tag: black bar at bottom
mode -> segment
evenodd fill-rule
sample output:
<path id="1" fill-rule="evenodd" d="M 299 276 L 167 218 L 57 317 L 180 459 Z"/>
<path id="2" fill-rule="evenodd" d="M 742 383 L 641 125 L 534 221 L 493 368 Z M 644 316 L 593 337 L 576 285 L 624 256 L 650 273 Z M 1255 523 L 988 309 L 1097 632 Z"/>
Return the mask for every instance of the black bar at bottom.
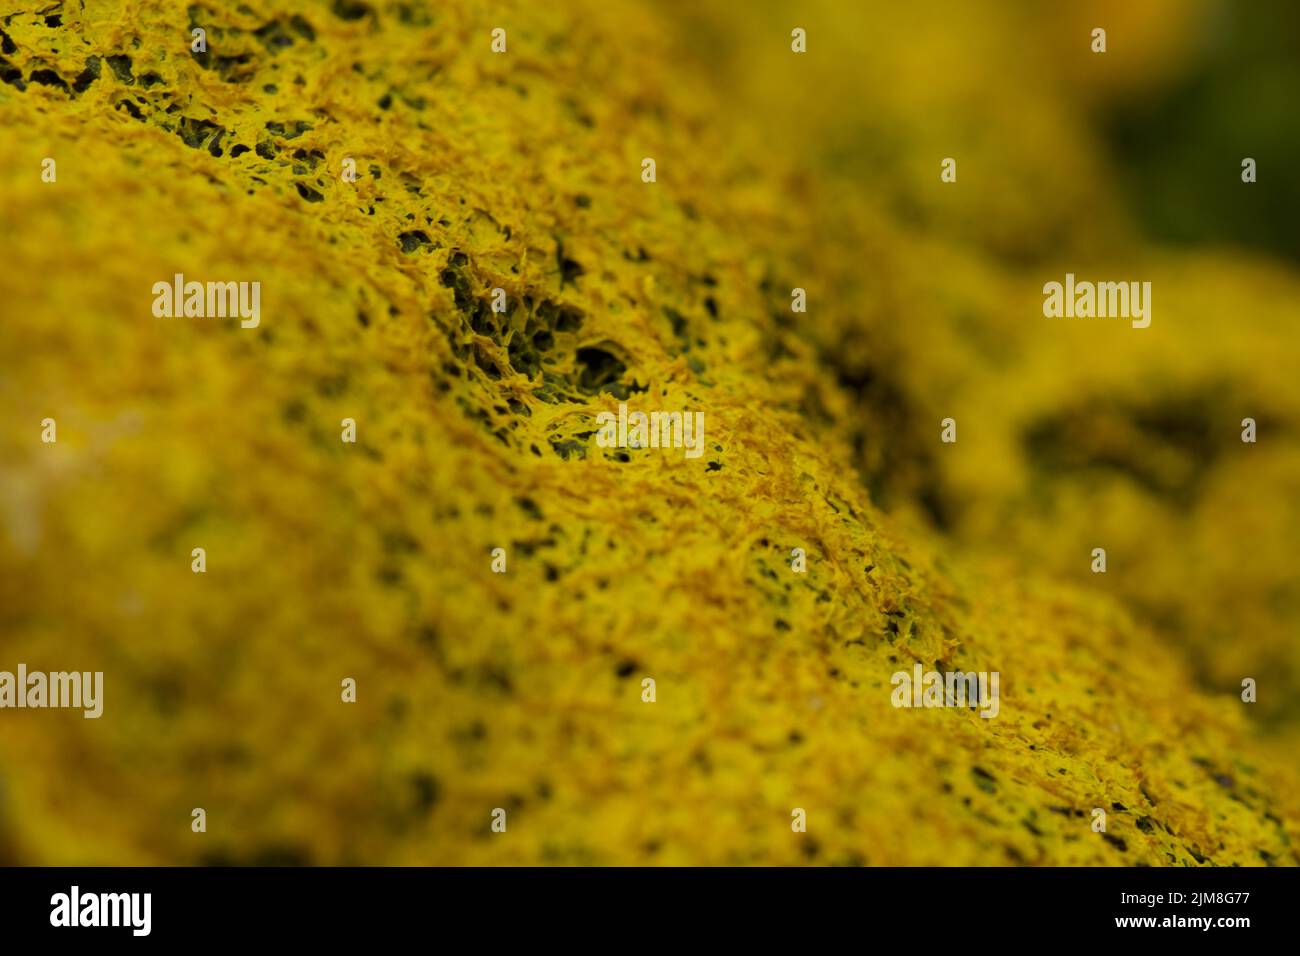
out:
<path id="1" fill-rule="evenodd" d="M 1102 937 L 1184 942 L 1193 935 L 1227 944 L 1261 932 L 1273 937 L 1293 924 L 1300 878 L 1296 869 L 865 869 L 552 869 L 15 868 L 0 870 L 0 932 L 7 945 L 21 940 L 140 943 L 280 941 L 323 944 L 407 937 L 462 949 L 477 940 L 496 944 L 513 937 L 532 944 L 551 941 L 677 940 L 724 934 L 730 942 L 822 939 L 842 931 L 862 940 L 911 936 L 954 945 L 963 940 L 1009 941 L 1022 933 L 1048 932 L 1055 941 Z"/>

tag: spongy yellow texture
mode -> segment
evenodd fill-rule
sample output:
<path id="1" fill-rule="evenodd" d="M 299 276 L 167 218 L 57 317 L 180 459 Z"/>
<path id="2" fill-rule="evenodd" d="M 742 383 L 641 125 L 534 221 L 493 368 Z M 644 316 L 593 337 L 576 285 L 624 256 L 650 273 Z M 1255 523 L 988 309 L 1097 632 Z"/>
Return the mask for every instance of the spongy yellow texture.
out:
<path id="1" fill-rule="evenodd" d="M 1118 442 L 1151 362 L 1198 383 L 1224 360 L 1237 380 L 1266 350 L 1260 330 L 1228 337 L 1120 330 L 1030 331 L 1042 279 L 1007 265 L 1024 248 L 1123 256 L 1127 234 L 1087 142 L 1067 121 L 1078 90 L 1025 83 L 1016 55 L 957 74 L 922 70 L 972 34 L 1010 55 L 1019 36 L 1053 33 L 1023 14 L 919 13 L 912 19 L 828 4 L 809 8 L 810 54 L 798 61 L 778 10 L 583 0 L 568 5 L 258 0 L 239 5 L 93 0 L 5 20 L 0 72 L 0 251 L 0 669 L 103 670 L 104 717 L 43 710 L 0 711 L 0 858 L 22 863 L 707 864 L 1296 864 L 1300 782 L 1284 748 L 1260 738 L 1236 693 L 1205 693 L 1175 642 L 1067 567 L 1085 566 L 1096 501 L 1060 499 L 1060 514 L 1034 515 L 1020 433 L 1026 424 L 1095 410 L 1059 374 L 1071 362 L 1093 370 Z M 706 453 L 598 447 L 594 419 L 622 400 L 642 409 L 704 411 Z M 914 667 L 1000 672 L 1000 713 L 892 707 L 890 675 Z M 1244 264 L 1206 272 L 1183 259 L 1151 265 L 1186 277 L 1186 299 L 1255 294 L 1266 329 L 1294 328 L 1295 278 Z M 154 282 L 189 279 L 261 282 L 261 324 L 152 315 Z M 1113 486 L 1115 534 L 1152 549 L 1194 519 L 1173 510 L 1151 522 L 1136 491 Z M 939 128 L 967 138 L 961 177 L 998 182 L 965 202 L 935 192 Z M 1231 475 L 1252 467 L 1236 448 L 1216 473 L 1222 500 L 1253 480 L 1282 496 L 1290 458 L 1269 457 L 1276 480 Z M 1278 361 L 1252 379 L 1288 413 L 1296 407 Z M 1174 554 L 1151 591 L 1190 615 Z M 869 29 L 873 52 L 852 84 L 836 68 Z M 1197 525 L 1209 539 L 1236 540 L 1221 514 Z M 992 134 L 969 127 L 972 103 L 990 103 Z M 939 418 L 960 419 L 960 443 L 939 445 Z M 949 503 L 947 532 L 915 517 Z M 790 313 L 793 287 L 808 290 L 809 314 Z M 1216 321 L 1209 307 L 1185 310 L 1187 326 Z M 40 442 L 42 419 L 57 420 L 57 443 Z M 191 53 L 192 28 L 206 30 L 207 53 Z M 340 441 L 342 419 L 356 420 L 357 444 Z M 507 832 L 490 832 L 493 809 L 507 810 Z M 793 809 L 807 811 L 808 833 L 791 832 Z M 492 573 L 492 549 L 506 549 L 507 573 Z"/>

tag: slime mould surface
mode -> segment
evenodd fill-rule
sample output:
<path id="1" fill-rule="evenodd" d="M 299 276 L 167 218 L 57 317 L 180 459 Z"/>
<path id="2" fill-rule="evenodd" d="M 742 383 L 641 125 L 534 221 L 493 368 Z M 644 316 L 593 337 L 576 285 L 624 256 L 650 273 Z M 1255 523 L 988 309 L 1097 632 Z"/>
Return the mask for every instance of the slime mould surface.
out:
<path id="1" fill-rule="evenodd" d="M 909 179 L 899 154 L 948 155 L 900 117 L 930 109 L 940 130 L 960 129 L 960 106 L 937 107 L 909 63 L 945 49 L 931 23 L 881 23 L 853 4 L 810 9 L 808 67 L 789 56 L 786 17 L 770 3 L 739 19 L 722 4 L 362 2 L 85 0 L 0 19 L 0 249 L 0 666 L 105 672 L 104 717 L 15 709 L 0 714 L 0 862 L 47 864 L 901 864 L 1296 865 L 1300 791 L 1290 738 L 1265 735 L 1232 690 L 1241 675 L 1295 682 L 1294 595 L 1268 603 L 1287 570 L 1265 559 L 1295 545 L 1297 453 L 1292 438 L 1249 463 L 1205 424 L 1268 395 L 1265 416 L 1289 437 L 1300 403 L 1267 334 L 1295 343 L 1296 280 L 1261 266 L 1148 252 L 1107 194 L 1094 145 L 1065 119 L 1087 89 L 1025 83 L 1014 51 L 1004 72 L 964 80 L 1003 104 L 961 175 L 1016 179 L 1030 198 L 958 212 Z M 1080 255 L 1132 247 L 1184 282 L 1186 341 L 1117 353 L 1118 332 L 1045 334 L 1008 315 L 1016 282 L 1036 293 L 1034 251 L 1056 241 Z M 174 277 L 261 283 L 261 323 L 151 315 L 152 286 Z M 597 415 L 629 407 L 705 412 L 704 454 L 598 443 Z M 1000 710 L 894 708 L 891 674 L 923 670 L 1000 672 Z M 881 30 L 877 68 L 902 78 L 864 91 L 826 66 L 869 26 Z M 1033 24 L 950 5 L 950 27 L 1009 51 Z M 1083 580 L 1098 520 L 1118 566 L 1165 548 L 1161 570 Z M 1260 327 L 1215 336 L 1215 302 L 1259 301 Z M 940 445 L 939 420 L 959 417 L 962 443 Z M 57 444 L 37 441 L 44 417 L 58 420 Z M 872 120 L 839 116 L 859 93 Z M 792 288 L 807 289 L 809 313 L 790 312 Z M 490 832 L 493 809 L 508 811 L 508 833 Z M 207 810 L 207 833 L 190 831 L 193 807 Z M 206 574 L 190 573 L 193 548 L 206 549 Z M 495 27 L 507 28 L 507 53 L 490 51 Z M 1178 540 L 1222 557 L 1194 562 Z M 56 158 L 56 183 L 34 172 Z"/>

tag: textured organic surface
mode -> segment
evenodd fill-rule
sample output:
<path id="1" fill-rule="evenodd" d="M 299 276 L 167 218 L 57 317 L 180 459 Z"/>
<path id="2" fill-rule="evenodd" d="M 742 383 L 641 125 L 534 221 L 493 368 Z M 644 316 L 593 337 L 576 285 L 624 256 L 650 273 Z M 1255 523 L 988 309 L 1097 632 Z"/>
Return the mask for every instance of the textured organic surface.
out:
<path id="1" fill-rule="evenodd" d="M 1127 219 L 1097 142 L 1070 120 L 1086 104 L 1155 82 L 1186 54 L 1179 32 L 1117 3 L 1107 22 L 1145 40 L 1142 56 L 1117 50 L 1105 73 L 1065 51 L 1089 25 L 951 8 L 905 16 L 813 5 L 806 59 L 789 54 L 789 23 L 774 3 L 737 18 L 724 4 L 279 2 L 231 5 L 90 0 L 10 15 L 0 26 L 0 254 L 0 667 L 103 670 L 106 713 L 0 712 L 0 861 L 28 863 L 1296 864 L 1300 822 L 1295 726 L 1300 389 L 1294 377 L 1300 281 L 1263 255 L 1149 245 Z M 1151 277 L 1158 291 L 1152 328 L 1051 324 L 1040 316 L 1042 282 L 1078 262 Z M 595 417 L 620 402 L 706 412 L 705 454 L 597 447 Z M 1001 714 L 891 707 L 890 674 L 924 667 L 1001 672 Z M 262 282 L 261 324 L 153 316 L 151 286 L 174 276 Z M 941 192 L 937 159 L 960 155 L 958 190 Z M 1238 697 L 1245 676 L 1260 680 L 1263 722 Z M 1257 417 L 1269 441 L 1240 443 L 1243 416 Z M 1105 544 L 1109 574 L 1088 574 L 1088 551 Z M 946 415 L 959 420 L 959 443 L 938 442 Z M 809 313 L 790 313 L 793 287 L 808 289 Z M 207 30 L 208 53 L 190 54 L 191 27 Z M 494 807 L 508 809 L 508 833 L 489 832 Z M 790 832 L 793 807 L 808 811 L 808 834 Z M 495 26 L 508 28 L 508 53 L 489 50 Z M 192 807 L 207 809 L 208 832 L 190 832 Z M 357 679 L 357 704 L 340 702 L 342 678 Z M 39 442 L 45 417 L 58 420 L 57 444 Z M 208 573 L 190 573 L 190 549 L 202 546 Z M 1106 835 L 1089 828 L 1094 806 L 1110 815 Z M 658 182 L 641 182 L 641 158 L 657 160 Z M 57 159 L 57 183 L 40 181 L 42 158 Z M 338 440 L 345 417 L 357 420 L 357 444 Z M 495 547 L 508 552 L 508 573 L 490 573 Z M 807 574 L 791 572 L 793 548 L 807 550 Z"/>

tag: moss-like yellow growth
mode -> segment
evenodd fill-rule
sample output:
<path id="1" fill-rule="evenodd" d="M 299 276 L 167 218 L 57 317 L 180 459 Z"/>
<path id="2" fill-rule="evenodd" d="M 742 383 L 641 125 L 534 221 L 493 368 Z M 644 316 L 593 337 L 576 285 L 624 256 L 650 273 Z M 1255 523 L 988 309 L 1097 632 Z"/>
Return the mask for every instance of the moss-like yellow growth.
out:
<path id="1" fill-rule="evenodd" d="M 1300 784 L 1285 738 L 1264 741 L 1232 688 L 1241 675 L 1294 687 L 1295 446 L 1234 446 L 1242 415 L 1293 423 L 1300 404 L 1274 336 L 1295 343 L 1295 276 L 1259 265 L 1156 255 L 1134 237 L 1071 110 L 1147 76 L 1131 61 L 1094 89 L 1073 61 L 1051 88 L 1021 74 L 1057 57 L 1058 27 L 952 6 L 945 19 L 908 22 L 825 5 L 793 25 L 777 10 L 581 0 L 558 13 L 545 4 L 252 0 L 240 5 L 90 0 L 51 17 L 19 13 L 2 26 L 0 270 L 0 668 L 103 670 L 106 714 L 0 710 L 0 858 L 25 863 L 367 863 L 1297 864 Z M 1147 332 L 1042 325 L 1037 291 L 1060 255 L 1148 270 L 1163 297 Z M 644 409 L 705 412 L 705 454 L 598 447 L 595 417 L 624 401 Z M 914 666 L 1001 673 L 1000 713 L 893 708 L 889 678 Z M 154 317 L 152 288 L 174 276 L 262 283 L 261 323 Z M 971 36 L 987 41 L 973 74 L 923 72 Z M 1224 432 L 1150 446 L 1186 408 Z M 941 194 L 937 161 L 964 143 L 958 181 L 991 185 Z M 1103 538 L 1112 558 L 1105 588 L 1087 579 L 1087 551 Z M 1153 46 L 1153 71 L 1183 56 L 1177 35 Z M 1140 463 L 1082 481 L 1094 458 Z M 1224 327 L 1225 308 L 1245 302 L 1255 322 Z M 789 54 L 790 26 L 809 29 L 809 54 Z M 939 444 L 940 418 L 960 420 L 960 442 Z M 854 56 L 850 40 L 871 29 L 875 57 Z M 972 127 L 971 104 L 991 107 L 991 131 Z M 808 290 L 809 313 L 790 313 L 792 288 Z M 190 832 L 191 808 L 207 810 L 207 833 Z M 190 572 L 192 548 L 206 549 L 207 573 Z M 45 417 L 58 421 L 58 442 L 40 443 Z M 496 807 L 508 810 L 507 833 L 489 831 Z M 207 53 L 191 53 L 192 28 L 206 30 Z M 791 832 L 792 809 L 807 811 L 808 833 Z M 1105 836 L 1090 828 L 1093 807 L 1109 814 Z M 342 419 L 356 420 L 357 444 L 340 441 Z M 505 548 L 507 573 L 491 573 L 492 549 Z M 1049 44 L 1020 58 L 1025 35 Z"/>

